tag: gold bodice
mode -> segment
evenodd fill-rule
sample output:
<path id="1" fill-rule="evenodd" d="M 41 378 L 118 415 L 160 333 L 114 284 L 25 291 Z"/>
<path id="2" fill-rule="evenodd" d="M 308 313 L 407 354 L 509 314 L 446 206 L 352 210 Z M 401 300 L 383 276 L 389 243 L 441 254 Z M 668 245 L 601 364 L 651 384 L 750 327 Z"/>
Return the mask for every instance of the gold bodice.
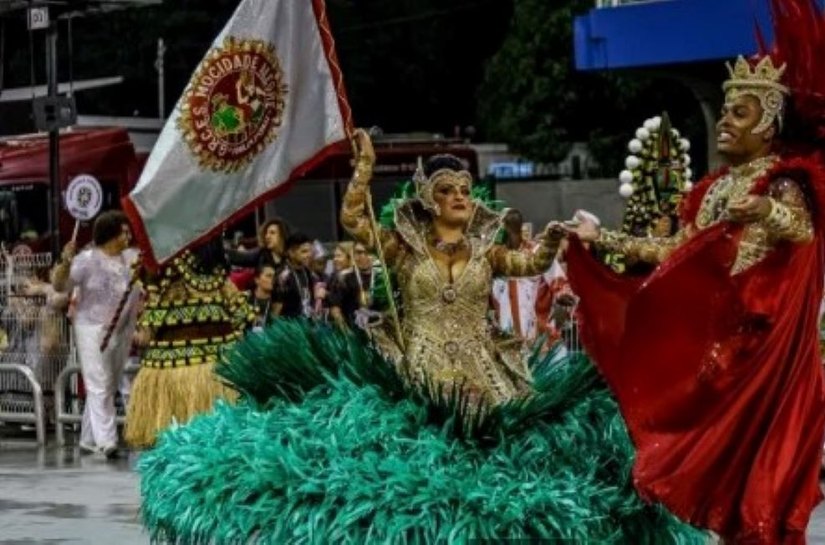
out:
<path id="1" fill-rule="evenodd" d="M 607 231 L 603 231 L 597 244 L 608 249 L 654 264 L 660 263 L 677 247 L 685 241 L 696 231 L 700 231 L 727 219 L 727 210 L 729 203 L 752 193 L 756 183 L 775 167 L 778 161 L 776 156 L 770 155 L 732 169 L 715 180 L 703 198 L 693 226 L 683 227 L 675 236 L 659 238 L 655 237 L 641 238 Z M 813 237 L 813 228 L 805 197 L 798 185 L 790 179 L 780 178 L 770 185 L 771 212 L 767 218 L 745 225 L 739 244 L 737 257 L 731 269 L 732 275 L 743 272 L 763 260 L 778 243 L 783 240 L 798 243 L 809 242 Z"/>
<path id="2" fill-rule="evenodd" d="M 406 366 L 413 380 L 423 384 L 428 380 L 449 390 L 453 384 L 463 385 L 472 398 L 481 397 L 489 402 L 498 403 L 513 397 L 525 389 L 529 381 L 529 373 L 522 357 L 514 358 L 502 353 L 493 340 L 487 319 L 487 313 L 492 282 L 492 266 L 480 248 L 474 247 L 472 256 L 461 274 L 454 283 L 448 283 L 429 253 L 411 253 L 398 265 L 397 276 L 402 295 L 403 311 L 402 329 L 406 351 Z"/>

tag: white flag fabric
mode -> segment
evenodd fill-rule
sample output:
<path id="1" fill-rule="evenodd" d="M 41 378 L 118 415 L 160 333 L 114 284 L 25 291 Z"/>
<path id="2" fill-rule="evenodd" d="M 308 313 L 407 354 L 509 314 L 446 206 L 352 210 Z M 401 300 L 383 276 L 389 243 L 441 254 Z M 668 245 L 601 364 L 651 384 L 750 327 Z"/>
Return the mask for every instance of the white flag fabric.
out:
<path id="1" fill-rule="evenodd" d="M 214 234 L 278 192 L 348 138 L 352 131 L 351 117 L 322 0 L 243 0 L 196 70 L 163 129 L 134 190 L 122 202 L 135 230 L 148 264 L 160 265 L 187 247 Z"/>

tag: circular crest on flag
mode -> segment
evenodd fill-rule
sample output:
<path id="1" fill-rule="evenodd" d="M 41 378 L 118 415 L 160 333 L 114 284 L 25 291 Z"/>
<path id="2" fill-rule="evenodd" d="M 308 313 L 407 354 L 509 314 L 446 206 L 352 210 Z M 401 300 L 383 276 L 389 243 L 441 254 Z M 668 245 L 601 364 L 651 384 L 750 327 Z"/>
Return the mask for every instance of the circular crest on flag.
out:
<path id="1" fill-rule="evenodd" d="M 177 124 L 192 152 L 196 155 L 201 166 L 219 172 L 235 172 L 251 161 L 276 138 L 282 119 L 287 91 L 282 70 L 273 45 L 257 39 L 240 39 L 228 36 L 220 47 L 214 47 L 199 66 L 186 89 L 181 104 L 181 114 Z"/>
<path id="2" fill-rule="evenodd" d="M 80 174 L 71 180 L 65 193 L 65 204 L 66 208 L 73 218 L 79 221 L 87 221 L 92 219 L 100 212 L 103 202 L 103 193 L 102 188 L 99 182 L 95 177 L 85 174 Z"/>

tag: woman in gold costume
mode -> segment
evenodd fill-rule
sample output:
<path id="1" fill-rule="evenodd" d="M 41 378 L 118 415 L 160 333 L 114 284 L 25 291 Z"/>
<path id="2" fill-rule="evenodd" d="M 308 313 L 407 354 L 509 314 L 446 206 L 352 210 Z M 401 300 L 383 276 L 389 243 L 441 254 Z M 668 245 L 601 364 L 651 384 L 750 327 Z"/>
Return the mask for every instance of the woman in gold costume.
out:
<path id="1" fill-rule="evenodd" d="M 341 214 L 341 223 L 353 237 L 372 248 L 380 244 L 384 260 L 396 274 L 401 293 L 403 314 L 399 333 L 393 339 L 381 332 L 374 337 L 378 346 L 417 383 L 430 381 L 449 390 L 458 384 L 472 397 L 496 405 L 526 391 L 531 381 L 525 358 L 517 347 L 496 346 L 487 319 L 488 304 L 493 275 L 514 276 L 531 276 L 543 273 L 550 267 L 563 231 L 547 229 L 534 252 L 512 250 L 494 241 L 501 224 L 501 217 L 470 197 L 472 177 L 457 157 L 449 155 L 436 155 L 427 162 L 417 197 L 401 204 L 396 210 L 394 231 L 376 227 L 368 209 L 368 195 L 375 155 L 369 136 L 360 130 L 355 133 L 357 156 L 354 175 L 345 196 Z"/>
<path id="2" fill-rule="evenodd" d="M 141 456 L 142 516 L 153 540 L 175 542 L 401 544 L 496 542 L 506 539 L 565 543 L 703 545 L 707 538 L 656 507 L 647 505 L 633 492 L 629 471 L 633 448 L 616 407 L 584 356 L 551 365 L 536 350 L 531 358 L 515 340 L 506 347 L 495 339 L 487 315 L 492 275 L 532 275 L 547 269 L 561 239 L 557 230 L 546 231 L 534 253 L 511 250 L 494 243 L 501 217 L 471 198 L 471 176 L 454 156 L 430 158 L 417 195 L 396 207 L 394 228 L 378 229 L 371 209 L 369 186 L 375 156 L 367 134 L 355 133 L 356 169 L 344 199 L 341 222 L 355 238 L 378 252 L 394 276 L 401 302 L 397 319 L 369 329 L 370 336 L 304 320 L 279 320 L 259 334 L 248 336 L 215 370 L 241 393 L 238 404 L 217 404 L 215 411 L 165 433 L 157 447 Z"/>

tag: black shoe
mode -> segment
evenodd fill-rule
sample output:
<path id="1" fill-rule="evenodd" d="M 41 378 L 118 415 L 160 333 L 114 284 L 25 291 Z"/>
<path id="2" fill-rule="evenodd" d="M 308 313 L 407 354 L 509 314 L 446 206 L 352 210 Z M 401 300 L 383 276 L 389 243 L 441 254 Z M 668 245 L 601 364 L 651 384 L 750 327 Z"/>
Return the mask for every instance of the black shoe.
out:
<path id="1" fill-rule="evenodd" d="M 118 448 L 114 445 L 109 445 L 101 449 L 106 459 L 111 460 L 119 458 L 119 453 Z"/>

